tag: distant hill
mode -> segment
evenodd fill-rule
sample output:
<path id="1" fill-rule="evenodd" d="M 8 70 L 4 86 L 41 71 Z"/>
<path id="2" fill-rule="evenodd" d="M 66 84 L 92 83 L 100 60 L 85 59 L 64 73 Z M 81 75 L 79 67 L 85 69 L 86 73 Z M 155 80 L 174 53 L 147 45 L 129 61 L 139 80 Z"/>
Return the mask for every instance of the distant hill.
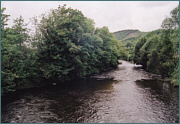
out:
<path id="1" fill-rule="evenodd" d="M 136 51 L 134 50 L 137 42 L 138 42 L 138 38 L 143 37 L 143 36 L 150 37 L 147 35 L 150 35 L 151 37 L 152 33 L 156 33 L 157 35 L 161 34 L 162 30 L 163 29 L 159 29 L 152 31 L 146 32 L 142 32 L 138 30 L 132 30 L 128 29 L 130 30 L 126 30 L 118 31 L 113 33 L 114 37 L 118 39 L 119 40 L 119 44 L 123 47 L 121 48 L 124 48 L 123 55 L 125 55 L 121 57 L 121 59 L 128 60 L 128 61 L 132 61 L 134 58 L 135 53 L 134 52 Z"/>
<path id="2" fill-rule="evenodd" d="M 121 41 L 131 40 L 136 39 L 136 38 L 141 36 L 147 34 L 147 32 L 142 32 L 138 30 L 134 30 L 128 29 L 130 30 L 126 30 L 118 31 L 113 33 L 115 37 L 116 38 Z"/>

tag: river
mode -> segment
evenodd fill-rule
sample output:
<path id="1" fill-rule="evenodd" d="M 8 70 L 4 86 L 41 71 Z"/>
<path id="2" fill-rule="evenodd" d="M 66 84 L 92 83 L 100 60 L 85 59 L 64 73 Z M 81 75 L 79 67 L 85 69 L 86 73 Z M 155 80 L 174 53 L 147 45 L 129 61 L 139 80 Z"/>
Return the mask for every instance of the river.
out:
<path id="1" fill-rule="evenodd" d="M 2 98 L 1 113 L 1 118 L 3 123 L 179 123 L 179 88 L 175 88 L 165 81 L 161 80 L 160 76 L 149 73 L 143 70 L 140 65 L 135 65 L 125 61 L 122 61 L 122 64 L 115 69 L 108 71 L 98 75 L 94 75 L 88 78 L 82 79 L 61 84 L 54 86 L 47 86 L 39 88 L 35 88 L 20 90 L 13 93 L 9 94 L 4 98 Z"/>

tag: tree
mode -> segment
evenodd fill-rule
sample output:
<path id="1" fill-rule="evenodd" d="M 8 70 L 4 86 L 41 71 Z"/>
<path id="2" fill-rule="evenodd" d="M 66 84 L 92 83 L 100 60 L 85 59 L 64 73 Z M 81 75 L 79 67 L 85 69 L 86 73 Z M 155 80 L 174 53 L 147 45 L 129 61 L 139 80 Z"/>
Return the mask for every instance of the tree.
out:
<path id="1" fill-rule="evenodd" d="M 9 15 L 7 17 L 7 15 L 3 13 L 5 9 L 3 8 L 1 12 L 3 12 L 0 14 L 4 16 L 0 18 L 2 22 L 3 22 L 1 30 L 1 56 L 2 54 L 1 61 L 1 77 L 2 75 L 1 81 L 1 85 L 2 95 L 11 91 L 15 91 L 18 86 L 21 86 L 25 84 L 32 83 L 37 80 L 38 74 L 38 63 L 36 63 L 36 60 L 35 53 L 34 49 L 29 48 L 25 45 L 21 44 L 27 40 L 28 34 L 24 32 L 28 29 L 23 25 L 23 21 L 22 17 L 21 17 L 15 21 L 17 23 L 12 27 L 14 28 L 4 27 L 8 24 L 5 22 L 7 22 Z M 21 49 L 19 47 L 20 45 Z"/>
<path id="2" fill-rule="evenodd" d="M 4 12 L 6 9 L 4 6 L 1 10 L 1 30 L 4 29 L 7 24 L 7 21 L 10 19 L 8 17 L 11 15 L 4 14 Z"/>
<path id="3" fill-rule="evenodd" d="M 14 39 L 14 43 L 20 47 L 21 50 L 22 45 L 26 40 L 27 42 L 28 36 L 29 38 L 27 31 L 27 27 L 26 29 L 27 24 L 24 24 L 24 20 L 22 16 L 20 16 L 20 17 L 14 20 L 14 24 L 15 23 L 13 27 L 11 27 L 15 30 L 13 30 L 14 32 L 14 36 L 15 34 Z"/>
<path id="4" fill-rule="evenodd" d="M 162 46 L 163 46 L 160 51 L 160 59 L 162 62 L 166 62 L 168 59 L 172 59 L 173 55 L 173 46 L 172 42 L 170 38 L 170 31 L 168 30 L 163 30 L 163 32 L 161 36 L 161 40 L 160 38 L 161 42 Z"/>
<path id="5" fill-rule="evenodd" d="M 6 93 L 10 91 L 14 91 L 15 83 L 13 81 L 15 77 L 16 76 L 12 73 L 11 68 L 11 64 L 12 60 L 11 56 L 13 51 L 14 51 L 14 46 L 10 45 L 7 39 L 7 28 L 5 27 L 7 24 L 8 19 L 9 21 L 8 17 L 11 15 L 4 14 L 4 12 L 6 9 L 7 8 L 2 8 L 1 11 L 1 88 L 2 86 L 1 90 L 1 94 L 2 94 Z"/>
<path id="6" fill-rule="evenodd" d="M 59 6 L 58 9 L 51 10 L 47 15 L 43 15 L 41 20 L 39 26 L 41 37 L 38 49 L 38 53 L 39 61 L 42 73 L 44 78 L 50 81 L 62 82 L 65 81 L 70 80 L 84 76 L 94 73 L 97 73 L 105 69 L 110 67 L 115 66 L 118 58 L 118 42 L 109 31 L 108 28 L 104 27 L 101 29 L 96 29 L 95 31 L 94 23 L 91 19 L 85 18 L 81 11 L 71 9 L 64 6 Z"/>
<path id="7" fill-rule="evenodd" d="M 175 69 L 179 66 L 178 62 L 179 56 L 178 57 L 179 51 L 179 17 L 178 13 L 179 9 L 179 6 L 177 7 L 171 11 L 171 17 L 167 18 L 166 17 L 162 23 L 162 29 L 148 33 L 145 37 L 147 41 L 143 41 L 143 38 L 140 38 L 139 43 L 138 41 L 135 47 L 135 57 L 134 59 L 136 63 L 144 65 L 143 66 L 143 67 L 151 72 L 156 73 L 158 73 L 164 76 L 171 76 L 173 72 L 175 73 L 177 69 Z"/>
<path id="8" fill-rule="evenodd" d="M 140 58 L 139 60 L 140 56 L 140 50 L 142 46 L 146 43 L 146 37 L 142 37 L 136 44 L 135 49 L 135 53 L 134 62 L 138 64 L 140 64 Z"/>
<path id="9" fill-rule="evenodd" d="M 24 24 L 24 20 L 22 16 L 14 20 L 15 25 L 11 28 L 7 28 L 5 27 L 8 16 L 1 14 L 6 18 L 1 18 L 2 22 L 2 40 L 1 44 L 2 56 L 2 61 L 1 65 L 2 69 L 2 93 L 6 93 L 10 91 L 14 91 L 18 87 L 30 84 L 36 84 L 41 85 L 54 82 L 63 82 L 71 80 L 92 74 L 97 73 L 108 68 L 116 66 L 120 51 L 120 47 L 117 40 L 113 36 L 109 31 L 107 27 L 104 27 L 100 29 L 95 29 L 94 23 L 91 19 L 84 17 L 81 11 L 68 8 L 64 5 L 65 6 L 59 6 L 58 9 L 51 10 L 48 14 L 42 14 L 40 22 L 39 23 L 36 17 L 32 19 L 36 29 L 34 34 L 31 38 L 31 42 L 33 47 L 28 47 L 25 43 L 29 40 L 28 29 L 26 28 L 27 24 Z"/>
<path id="10" fill-rule="evenodd" d="M 148 53 L 148 57 L 149 59 L 147 63 L 147 70 L 154 73 L 159 73 L 159 65 L 160 67 L 159 63 L 160 64 L 158 53 L 156 49 L 153 49 L 150 53 L 149 55 Z"/>
<path id="11" fill-rule="evenodd" d="M 108 67 L 115 66 L 117 61 L 119 52 L 118 49 L 119 47 L 118 40 L 115 39 L 112 33 L 110 33 L 107 27 L 104 27 L 100 29 L 96 29 L 95 34 L 96 34 L 100 37 L 102 38 L 103 42 L 103 48 L 102 48 L 104 52 L 104 56 L 103 59 L 104 63 L 104 67 Z"/>
<path id="12" fill-rule="evenodd" d="M 82 61 L 80 55 L 82 47 L 83 46 L 80 46 L 82 43 L 83 34 L 88 33 L 92 33 L 93 28 L 90 27 L 92 26 L 88 26 L 92 23 L 86 18 L 83 15 L 80 11 L 71 9 L 72 8 L 67 8 L 67 10 L 65 6 L 59 6 L 58 9 L 51 10 L 51 12 L 47 15 L 43 15 L 42 18 L 40 25 L 40 29 L 42 36 L 42 42 L 39 48 L 38 49 L 39 61 L 41 64 L 41 68 L 43 73 L 43 77 L 46 79 L 55 81 L 59 81 L 63 82 L 64 81 L 73 79 L 82 76 L 81 71 L 85 70 L 84 69 Z"/>
<path id="13" fill-rule="evenodd" d="M 164 29 L 174 29 L 179 28 L 179 4 L 177 7 L 170 12 L 170 16 L 172 17 L 166 17 L 163 21 L 161 27 Z"/>

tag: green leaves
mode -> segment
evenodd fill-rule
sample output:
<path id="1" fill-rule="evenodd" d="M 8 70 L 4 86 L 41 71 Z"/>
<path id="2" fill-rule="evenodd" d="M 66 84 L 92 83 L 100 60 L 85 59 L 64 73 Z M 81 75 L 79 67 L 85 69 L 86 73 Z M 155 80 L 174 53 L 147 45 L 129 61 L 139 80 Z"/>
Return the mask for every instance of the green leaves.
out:
<path id="1" fill-rule="evenodd" d="M 171 78 L 177 82 L 177 80 L 172 74 L 177 75 L 175 74 L 177 69 L 178 67 L 179 69 L 179 61 L 178 63 L 179 55 L 179 47 L 176 45 L 179 45 L 179 28 L 176 23 L 178 22 L 179 14 L 178 15 L 179 6 L 172 10 L 171 13 L 171 18 L 166 18 L 162 23 L 162 27 L 163 29 L 148 33 L 147 35 L 141 38 L 140 38 L 135 47 L 135 56 L 134 61 L 139 64 L 142 64 L 144 68 L 151 72 L 160 74 L 164 76 L 171 76 Z"/>
<path id="2" fill-rule="evenodd" d="M 4 11 L 7 9 L 3 7 L 1 10 L 1 31 L 4 29 L 7 24 L 6 22 L 10 19 L 8 17 L 11 15 L 4 14 Z"/>
<path id="3" fill-rule="evenodd" d="M 1 24 L 2 38 L 1 46 L 2 54 L 2 61 L 1 65 L 2 69 L 2 94 L 6 93 L 10 91 L 14 91 L 17 87 L 22 86 L 29 84 L 40 85 L 46 83 L 59 82 L 63 82 L 74 79 L 89 75 L 94 73 L 98 73 L 103 70 L 107 68 L 116 66 L 120 51 L 120 46 L 117 41 L 109 31 L 107 27 L 104 27 L 99 29 L 95 29 L 93 20 L 87 18 L 83 15 L 81 11 L 75 10 L 70 8 L 66 8 L 64 4 L 64 6 L 59 6 L 58 9 L 51 10 L 48 14 L 42 14 L 40 22 L 38 21 L 36 17 L 31 20 L 35 26 L 35 32 L 30 39 L 26 26 L 28 25 L 24 23 L 22 16 L 14 20 L 15 25 L 11 28 L 5 28 L 6 23 L 9 15 L 2 14 L 5 9 L 2 10 Z M 24 44 L 29 41 L 31 41 L 29 45 L 33 47 L 28 47 Z"/>
<path id="4" fill-rule="evenodd" d="M 104 27 L 95 31 L 94 22 L 90 19 L 86 18 L 80 11 L 71 9 L 61 5 L 58 9 L 51 10 L 49 14 L 43 15 L 39 25 L 40 30 L 42 34 L 42 45 L 40 42 L 40 47 L 38 51 L 39 61 L 42 66 L 41 70 L 44 72 L 46 79 L 51 80 L 59 81 L 61 82 L 88 75 L 93 73 L 97 73 L 102 70 L 116 65 L 117 58 L 118 54 L 118 43 L 113 36 L 108 30 L 108 28 Z"/>
<path id="5" fill-rule="evenodd" d="M 38 67 L 39 65 L 36 61 L 37 58 L 34 49 L 29 48 L 25 45 L 22 43 L 26 42 L 29 37 L 27 33 L 27 29 L 26 26 L 27 26 L 24 22 L 23 18 L 20 15 L 20 18 L 18 18 L 13 22 L 15 22 L 14 27 L 10 28 L 3 27 L 3 31 L 0 33 L 2 34 L 1 41 L 1 68 L 1 72 L 2 76 L 1 81 L 1 85 L 2 95 L 11 91 L 15 91 L 17 87 L 22 86 L 31 82 L 32 83 L 38 82 L 40 78 L 38 77 L 39 73 Z M 7 15 L 3 17 L 5 18 L 1 18 L 1 21 L 4 21 L 4 23 L 9 19 L 4 19 L 8 17 Z M 3 15 L 4 9 L 1 11 Z"/>
<path id="6" fill-rule="evenodd" d="M 163 21 L 161 27 L 164 29 L 175 29 L 179 28 L 179 4 L 177 7 L 170 12 L 171 17 L 166 17 Z"/>

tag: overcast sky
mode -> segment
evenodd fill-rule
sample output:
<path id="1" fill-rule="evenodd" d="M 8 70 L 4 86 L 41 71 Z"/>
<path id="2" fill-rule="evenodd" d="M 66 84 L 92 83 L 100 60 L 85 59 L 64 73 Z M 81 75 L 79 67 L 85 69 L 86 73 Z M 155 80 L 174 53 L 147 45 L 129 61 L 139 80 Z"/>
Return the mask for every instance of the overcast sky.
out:
<path id="1" fill-rule="evenodd" d="M 179 2 L 180 1 L 124 1 L 1 1 L 1 7 L 6 7 L 6 9 L 5 13 L 10 15 L 9 25 L 12 26 L 13 22 L 13 20 L 21 15 L 22 15 L 26 22 L 30 21 L 29 18 L 36 16 L 38 16 L 50 10 L 51 9 L 55 9 L 60 5 L 66 4 L 68 8 L 69 7 L 80 10 L 85 16 L 94 20 L 95 24 L 96 27 L 100 27 L 107 26 L 111 32 L 113 32 L 126 29 L 138 29 L 141 31 L 151 31 L 160 28 L 162 22 L 165 17 L 168 16 L 171 10 L 178 6 Z"/>

